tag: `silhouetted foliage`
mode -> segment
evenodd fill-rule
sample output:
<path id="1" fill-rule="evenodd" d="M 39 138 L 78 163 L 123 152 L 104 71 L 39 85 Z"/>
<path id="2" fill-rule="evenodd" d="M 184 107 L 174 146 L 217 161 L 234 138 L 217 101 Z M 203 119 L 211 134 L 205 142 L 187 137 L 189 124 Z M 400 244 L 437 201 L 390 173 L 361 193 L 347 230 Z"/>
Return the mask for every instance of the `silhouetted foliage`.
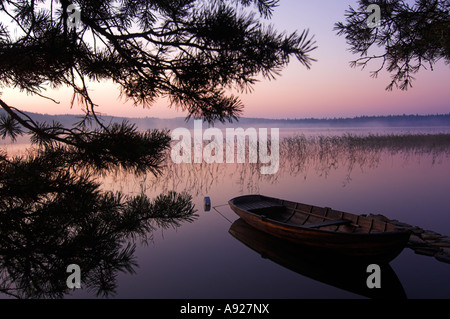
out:
<path id="1" fill-rule="evenodd" d="M 84 105 L 85 117 L 75 128 L 66 128 L 58 123 L 49 124 L 37 123 L 16 108 L 0 100 L 0 104 L 10 115 L 0 122 L 0 134 L 14 138 L 24 129 L 35 135 L 37 140 L 52 140 L 82 148 L 86 152 L 84 140 L 92 137 L 87 124 L 94 119 L 108 142 L 120 137 L 120 132 L 101 122 L 95 111 L 96 105 L 89 95 L 87 81 L 111 80 L 119 86 L 121 95 L 137 104 L 149 106 L 159 97 L 167 97 L 172 105 L 188 112 L 188 117 L 196 117 L 211 121 L 230 121 L 239 117 L 243 106 L 238 97 L 227 93 L 228 88 L 236 88 L 242 91 L 250 89 L 260 74 L 267 78 L 274 78 L 289 61 L 291 57 L 295 57 L 308 68 L 314 60 L 308 55 L 315 47 L 307 32 L 286 34 L 275 31 L 271 26 L 265 26 L 260 20 L 269 18 L 278 1 L 270 0 L 256 0 L 204 1 L 200 0 L 162 1 L 136 0 L 128 1 L 97 0 L 59 1 L 7 1 L 0 2 L 0 12 L 13 23 L 0 23 L 0 85 L 18 88 L 43 97 L 42 90 L 47 86 L 53 87 L 66 86 L 73 88 L 73 102 L 78 99 Z M 148 136 L 134 135 L 145 144 L 163 142 Z M 76 12 L 81 13 L 78 27 L 72 27 L 70 23 L 76 22 L 72 15 Z M 125 151 L 117 154 L 110 151 L 109 156 L 125 157 Z M 132 127 L 123 124 L 122 131 L 130 131 Z M 78 11 L 74 11 L 70 5 L 74 5 Z M 132 156 L 126 162 L 133 162 Z M 137 145 L 141 150 L 144 145 Z"/>
<path id="2" fill-rule="evenodd" d="M 384 68 L 392 74 L 392 80 L 386 89 L 391 91 L 395 87 L 405 90 L 412 86 L 413 75 L 421 69 L 426 69 L 428 65 L 432 71 L 434 63 L 442 59 L 448 64 L 450 60 L 450 0 L 418 0 L 412 5 L 402 0 L 360 0 L 357 11 L 351 7 L 346 13 L 346 23 L 339 22 L 334 26 L 339 35 L 344 35 L 352 53 L 359 54 L 360 58 L 350 63 L 352 67 L 365 67 L 372 60 L 380 60 L 381 64 L 379 68 L 371 72 L 371 77 L 377 77 L 378 73 Z M 365 11 L 370 4 L 377 4 L 381 10 L 380 27 L 369 28 L 366 21 L 371 13 Z M 376 53 L 369 56 L 369 49 L 373 49 Z M 379 53 L 379 47 L 383 52 Z"/>
<path id="3" fill-rule="evenodd" d="M 116 277 L 119 272 L 133 273 L 137 264 L 134 258 L 135 245 L 134 240 L 138 239 L 146 241 L 153 240 L 153 232 L 160 228 L 178 227 L 183 222 L 192 222 L 197 216 L 189 195 L 185 193 L 166 192 L 151 200 L 144 194 L 133 196 L 126 196 L 119 192 L 106 192 L 100 190 L 100 186 L 89 173 L 75 174 L 71 168 L 72 154 L 65 156 L 62 149 L 57 152 L 40 152 L 10 159 L 4 154 L 0 154 L 0 293 L 20 298 L 59 298 L 70 292 L 66 284 L 67 266 L 73 263 L 80 266 L 82 274 L 82 288 L 93 291 L 97 296 L 108 296 L 115 293 L 116 285 Z"/>

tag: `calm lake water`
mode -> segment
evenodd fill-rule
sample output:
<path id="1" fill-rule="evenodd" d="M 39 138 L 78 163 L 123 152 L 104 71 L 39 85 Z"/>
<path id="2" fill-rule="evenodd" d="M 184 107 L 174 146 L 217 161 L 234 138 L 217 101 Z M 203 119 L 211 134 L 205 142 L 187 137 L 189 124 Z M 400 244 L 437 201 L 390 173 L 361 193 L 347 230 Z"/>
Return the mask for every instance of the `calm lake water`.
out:
<path id="1" fill-rule="evenodd" d="M 295 147 L 292 142 L 280 146 L 280 168 L 275 175 L 261 175 L 256 164 L 178 164 L 170 163 L 161 177 L 120 175 L 103 178 L 103 189 L 134 195 L 143 192 L 151 197 L 170 190 L 189 192 L 197 209 L 198 219 L 191 223 L 184 223 L 179 227 L 153 231 L 153 241 L 145 243 L 136 238 L 134 274 L 117 272 L 115 293 L 109 298 L 281 298 L 285 299 L 322 298 L 363 298 L 372 297 L 354 287 L 364 287 L 368 276 L 366 269 L 355 267 L 349 271 L 339 267 L 339 263 L 318 263 L 313 255 L 299 253 L 293 258 L 277 241 L 271 246 L 280 248 L 270 252 L 258 243 L 270 240 L 257 233 L 253 234 L 251 229 L 240 238 L 230 235 L 230 227 L 240 227 L 238 218 L 226 204 L 233 197 L 245 194 L 260 194 L 360 214 L 378 214 L 445 235 L 450 236 L 450 147 L 389 147 L 356 147 L 351 151 L 330 145 L 326 150 L 317 148 L 320 142 L 304 149 L 301 138 Z M 386 267 L 382 268 L 381 283 L 385 293 L 394 297 L 421 298 L 450 298 L 450 265 L 432 257 L 416 254 L 408 247 Z M 293 134 L 339 136 L 349 132 L 356 134 L 379 133 L 449 133 L 449 128 L 383 129 L 378 130 L 334 130 L 283 131 L 282 136 L 287 137 Z M 98 298 L 94 293 L 81 287 L 66 298 Z M 206 196 L 210 197 L 213 209 L 205 212 L 203 201 Z M 20 152 L 21 146 L 8 146 L 8 150 Z M 1 298 L 9 297 L 0 293 Z"/>

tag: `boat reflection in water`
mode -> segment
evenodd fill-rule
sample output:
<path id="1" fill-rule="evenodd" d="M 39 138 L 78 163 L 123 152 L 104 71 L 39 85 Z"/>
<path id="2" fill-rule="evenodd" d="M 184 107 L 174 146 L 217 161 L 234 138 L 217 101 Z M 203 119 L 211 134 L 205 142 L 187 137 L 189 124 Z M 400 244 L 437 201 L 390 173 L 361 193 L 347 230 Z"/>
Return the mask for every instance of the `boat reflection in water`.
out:
<path id="1" fill-rule="evenodd" d="M 341 255 L 324 255 L 322 250 L 311 248 L 304 248 L 260 231 L 247 224 L 243 219 L 239 218 L 231 226 L 229 230 L 230 234 L 248 247 L 257 252 L 264 258 L 266 258 L 278 264 L 299 274 L 335 287 L 370 298 L 395 299 L 405 299 L 406 295 L 402 285 L 395 273 L 388 263 L 376 263 L 380 266 L 381 280 L 381 288 L 369 288 L 367 284 L 368 277 L 372 274 L 366 270 L 370 261 L 359 262 L 354 259 L 345 257 Z"/>

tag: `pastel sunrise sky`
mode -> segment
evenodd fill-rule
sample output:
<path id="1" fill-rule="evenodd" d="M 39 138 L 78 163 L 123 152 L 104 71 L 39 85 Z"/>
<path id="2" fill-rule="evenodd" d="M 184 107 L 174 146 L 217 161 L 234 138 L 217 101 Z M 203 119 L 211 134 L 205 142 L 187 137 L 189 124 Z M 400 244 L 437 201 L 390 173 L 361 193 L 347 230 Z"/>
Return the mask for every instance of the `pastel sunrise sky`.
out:
<path id="1" fill-rule="evenodd" d="M 386 92 L 385 87 L 389 84 L 390 76 L 386 71 L 380 73 L 377 79 L 371 78 L 369 72 L 379 67 L 378 62 L 374 62 L 365 69 L 351 68 L 348 63 L 358 57 L 347 51 L 348 47 L 343 36 L 338 36 L 333 29 L 335 22 L 344 21 L 345 10 L 351 5 L 356 8 L 356 1 L 328 0 L 315 1 L 291 0 L 281 0 L 272 17 L 267 23 L 273 24 L 277 30 L 291 32 L 297 30 L 309 29 L 314 36 L 318 47 L 311 55 L 319 61 L 313 63 L 312 67 L 309 71 L 294 59 L 276 80 L 262 80 L 253 87 L 252 93 L 239 94 L 245 106 L 243 116 L 248 117 L 281 118 L 294 118 L 315 117 L 319 118 L 340 117 L 349 117 L 365 115 L 413 114 L 450 113 L 450 68 L 442 62 L 436 64 L 434 70 L 422 70 L 418 73 L 411 89 L 404 91 L 396 89 Z M 90 84 L 92 98 L 99 106 L 98 111 L 102 114 L 132 117 L 153 117 L 168 118 L 186 115 L 180 111 L 168 107 L 166 100 L 161 100 L 147 110 L 120 98 L 117 85 L 107 82 Z M 76 105 L 71 109 L 69 105 L 72 95 L 71 89 L 61 88 L 57 90 L 49 90 L 43 93 L 60 102 L 56 104 L 48 100 L 11 89 L 3 89 L 2 97 L 4 101 L 23 110 L 51 114 L 81 114 L 81 108 Z"/>

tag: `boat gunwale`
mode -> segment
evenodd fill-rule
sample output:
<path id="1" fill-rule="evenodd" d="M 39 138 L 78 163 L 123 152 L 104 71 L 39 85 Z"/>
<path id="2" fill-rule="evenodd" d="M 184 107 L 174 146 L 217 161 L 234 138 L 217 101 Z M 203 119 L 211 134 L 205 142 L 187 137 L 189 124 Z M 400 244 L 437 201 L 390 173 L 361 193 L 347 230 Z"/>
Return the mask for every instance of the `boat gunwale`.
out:
<path id="1" fill-rule="evenodd" d="M 232 205 L 238 209 L 245 212 L 245 213 L 253 216 L 261 221 L 267 221 L 274 224 L 280 225 L 293 230 L 300 230 L 308 232 L 318 232 L 327 233 L 335 235 L 352 236 L 371 236 L 369 237 L 378 236 L 382 236 L 397 235 L 405 233 L 406 234 L 411 232 L 407 229 L 395 228 L 392 230 L 387 230 L 382 232 L 364 233 L 360 233 L 348 232 L 333 230 L 317 229 L 309 227 L 306 225 L 291 224 L 283 222 L 267 217 L 267 216 L 258 214 L 242 208 L 233 200 L 245 197 L 258 196 L 264 198 L 271 199 L 275 201 L 281 201 L 280 199 L 257 194 L 253 195 L 246 195 L 235 197 L 228 201 L 229 205 Z M 320 208 L 325 208 L 314 205 L 310 205 L 298 202 L 299 204 Z M 349 214 L 355 216 L 364 216 L 351 213 L 345 212 L 343 213 Z M 288 209 L 290 207 L 280 204 Z M 285 202 L 296 203 L 297 202 L 287 201 Z M 245 217 L 241 216 L 245 221 Z M 388 221 L 384 223 L 389 224 Z M 308 214 L 306 211 L 304 214 Z M 351 220 L 348 221 L 352 222 Z"/>

